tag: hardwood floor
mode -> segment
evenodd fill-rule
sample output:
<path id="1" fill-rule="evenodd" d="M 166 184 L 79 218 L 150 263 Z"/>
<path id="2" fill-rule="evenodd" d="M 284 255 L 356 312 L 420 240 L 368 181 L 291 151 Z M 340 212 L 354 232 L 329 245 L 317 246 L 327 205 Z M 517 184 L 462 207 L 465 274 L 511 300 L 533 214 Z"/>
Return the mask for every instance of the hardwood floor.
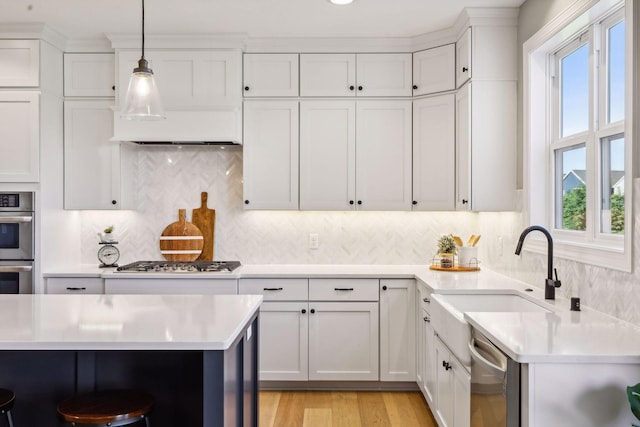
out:
<path id="1" fill-rule="evenodd" d="M 372 427 L 376 426 L 403 427 L 438 427 L 423 397 L 420 392 L 328 391 L 260 391 L 260 409 L 259 427 Z"/>

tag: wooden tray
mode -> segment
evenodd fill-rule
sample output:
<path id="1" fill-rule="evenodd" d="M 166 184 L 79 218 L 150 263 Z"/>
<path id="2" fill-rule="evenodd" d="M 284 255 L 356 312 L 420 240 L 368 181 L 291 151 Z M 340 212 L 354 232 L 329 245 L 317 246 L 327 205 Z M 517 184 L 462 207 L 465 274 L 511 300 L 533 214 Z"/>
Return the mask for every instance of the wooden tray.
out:
<path id="1" fill-rule="evenodd" d="M 447 268 L 434 265 L 430 265 L 429 269 L 438 271 L 459 272 L 469 272 L 480 271 L 480 267 L 466 267 L 455 265 L 457 266 Z"/>

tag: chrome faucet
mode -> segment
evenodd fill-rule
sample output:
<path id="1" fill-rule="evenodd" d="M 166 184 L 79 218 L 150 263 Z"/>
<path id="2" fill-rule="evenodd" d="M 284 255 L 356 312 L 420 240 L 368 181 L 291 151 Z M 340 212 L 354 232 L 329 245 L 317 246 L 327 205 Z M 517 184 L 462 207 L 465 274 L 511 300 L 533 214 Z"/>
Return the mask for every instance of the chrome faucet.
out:
<path id="1" fill-rule="evenodd" d="M 521 233 L 515 252 L 516 255 L 520 255 L 525 238 L 531 231 L 537 230 L 543 233 L 547 239 L 548 245 L 547 261 L 548 267 L 547 277 L 545 283 L 545 299 L 555 300 L 555 288 L 561 287 L 561 283 L 558 279 L 557 274 L 557 270 L 553 268 L 553 242 L 552 237 L 548 230 L 540 226 L 530 226 Z M 555 272 L 555 280 L 552 275 L 552 271 Z"/>

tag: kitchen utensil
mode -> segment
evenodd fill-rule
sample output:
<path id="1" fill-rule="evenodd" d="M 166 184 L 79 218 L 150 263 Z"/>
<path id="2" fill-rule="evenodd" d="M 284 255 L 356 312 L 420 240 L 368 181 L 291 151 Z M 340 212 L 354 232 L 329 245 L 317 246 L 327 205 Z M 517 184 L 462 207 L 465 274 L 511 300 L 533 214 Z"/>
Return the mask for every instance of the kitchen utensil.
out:
<path id="1" fill-rule="evenodd" d="M 468 239 L 466 243 L 466 246 L 471 246 L 474 239 L 476 235 L 475 234 L 471 234 Z"/>
<path id="2" fill-rule="evenodd" d="M 464 246 L 464 245 L 461 238 L 459 236 L 455 235 L 451 234 L 453 235 L 451 235 L 455 242 L 458 247 L 460 247 Z"/>
<path id="3" fill-rule="evenodd" d="M 179 209 L 179 221 L 169 224 L 163 231 L 160 238 L 160 250 L 165 259 L 172 261 L 193 261 L 197 259 L 202 252 L 204 241 L 202 233 L 196 225 L 186 221 L 186 209 Z"/>
<path id="4" fill-rule="evenodd" d="M 213 261 L 214 251 L 215 216 L 215 210 L 207 207 L 208 192 L 201 192 L 201 207 L 192 210 L 192 223 L 199 228 L 203 235 L 204 243 L 202 252 L 196 260 Z"/>
<path id="5" fill-rule="evenodd" d="M 473 239 L 471 243 L 471 246 L 476 246 L 476 245 L 478 242 L 481 236 L 482 235 L 473 235 Z"/>

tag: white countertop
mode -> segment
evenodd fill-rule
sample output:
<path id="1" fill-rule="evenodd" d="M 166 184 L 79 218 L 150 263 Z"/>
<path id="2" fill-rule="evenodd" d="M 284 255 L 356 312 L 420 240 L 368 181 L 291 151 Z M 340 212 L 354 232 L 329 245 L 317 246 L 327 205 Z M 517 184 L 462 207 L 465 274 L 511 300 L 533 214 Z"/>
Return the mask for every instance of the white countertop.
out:
<path id="1" fill-rule="evenodd" d="M 260 307 L 262 296 L 248 295 L 38 295 L 0 295 L 0 350 L 225 350 L 233 343 Z"/>
<path id="2" fill-rule="evenodd" d="M 436 293 L 521 293 L 542 302 L 553 313 L 465 313 L 465 319 L 472 325 L 480 330 L 513 359 L 522 363 L 539 362 L 563 362 L 640 363 L 640 328 L 621 320 L 584 307 L 582 312 L 569 312 L 569 301 L 561 297 L 551 301 L 545 299 L 542 287 L 533 287 L 528 284 L 483 268 L 478 272 L 443 272 L 430 270 L 427 265 L 270 265 L 244 265 L 231 273 L 183 273 L 178 277 L 210 279 L 273 278 L 413 278 L 424 283 Z M 100 277 L 112 279 L 123 278 L 177 278 L 177 274 L 145 273 L 116 273 L 111 269 L 83 267 L 76 270 L 68 269 L 63 271 L 46 273 L 44 277 Z M 541 285 L 544 279 L 544 272 L 540 272 Z"/>

